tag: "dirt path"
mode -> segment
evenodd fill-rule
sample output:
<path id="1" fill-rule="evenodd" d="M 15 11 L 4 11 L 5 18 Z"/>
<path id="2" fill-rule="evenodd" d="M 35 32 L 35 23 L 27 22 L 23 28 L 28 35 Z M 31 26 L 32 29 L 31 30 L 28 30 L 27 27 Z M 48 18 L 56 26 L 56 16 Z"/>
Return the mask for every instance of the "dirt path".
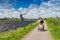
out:
<path id="1" fill-rule="evenodd" d="M 45 27 L 45 31 L 38 31 L 38 27 L 37 27 L 29 34 L 25 37 L 24 36 L 23 40 L 52 40 L 52 39 L 49 33 L 46 23 L 44 23 Z"/>

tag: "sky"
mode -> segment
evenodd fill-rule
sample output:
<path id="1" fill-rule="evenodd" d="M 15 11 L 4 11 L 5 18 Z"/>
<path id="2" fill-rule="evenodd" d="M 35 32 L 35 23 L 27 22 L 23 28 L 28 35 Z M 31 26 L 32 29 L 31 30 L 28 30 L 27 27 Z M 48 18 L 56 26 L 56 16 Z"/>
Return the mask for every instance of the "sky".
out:
<path id="1" fill-rule="evenodd" d="M 55 17 L 57 16 L 60 17 L 60 0 L 0 0 L 0 18 L 9 17 L 9 18 L 13 17 L 16 18 L 20 18 L 20 14 L 26 14 L 22 16 L 25 18 L 37 18 L 42 17 L 42 18 Z"/>
<path id="2" fill-rule="evenodd" d="M 0 0 L 0 6 L 6 6 L 4 7 L 8 6 L 13 7 L 16 9 L 21 8 L 19 7 L 26 8 L 30 6 L 28 5 L 35 4 L 37 5 L 40 6 L 42 2 L 47 2 L 49 0 Z"/>

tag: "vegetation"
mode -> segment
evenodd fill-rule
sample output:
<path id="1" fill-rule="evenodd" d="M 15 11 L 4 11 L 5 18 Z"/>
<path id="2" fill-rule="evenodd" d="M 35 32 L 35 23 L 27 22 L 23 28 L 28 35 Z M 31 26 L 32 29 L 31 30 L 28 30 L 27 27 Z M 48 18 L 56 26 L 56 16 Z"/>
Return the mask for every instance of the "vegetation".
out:
<path id="1" fill-rule="evenodd" d="M 20 18 L 8 18 L 4 17 L 6 18 L 0 18 L 0 22 L 4 22 L 15 21 L 20 21 Z"/>
<path id="2" fill-rule="evenodd" d="M 35 22 L 37 23 L 30 24 L 27 26 L 23 28 L 19 28 L 16 30 L 6 32 L 0 33 L 0 40 L 20 40 L 28 33 L 36 27 L 39 23 L 40 22 Z"/>
<path id="3" fill-rule="evenodd" d="M 56 18 L 48 18 L 46 21 L 48 25 L 48 27 L 52 36 L 54 40 L 60 40 L 60 21 Z"/>
<path id="4" fill-rule="evenodd" d="M 19 18 L 12 18 L 14 17 L 10 18 L 5 18 L 7 17 L 3 18 L 0 18 L 0 22 L 4 22 L 15 21 L 23 21 Z M 38 19 L 26 18 L 25 17 L 24 21 L 36 21 Z"/>

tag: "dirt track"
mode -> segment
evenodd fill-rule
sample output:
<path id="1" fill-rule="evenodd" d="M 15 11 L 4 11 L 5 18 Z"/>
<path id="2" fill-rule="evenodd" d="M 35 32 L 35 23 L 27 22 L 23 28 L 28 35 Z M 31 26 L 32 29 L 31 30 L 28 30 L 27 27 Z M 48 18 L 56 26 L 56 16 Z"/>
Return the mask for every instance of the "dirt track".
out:
<path id="1" fill-rule="evenodd" d="M 49 33 L 46 23 L 44 23 L 45 27 L 45 31 L 38 31 L 38 27 L 37 27 L 30 33 L 21 40 L 52 40 L 51 35 Z"/>

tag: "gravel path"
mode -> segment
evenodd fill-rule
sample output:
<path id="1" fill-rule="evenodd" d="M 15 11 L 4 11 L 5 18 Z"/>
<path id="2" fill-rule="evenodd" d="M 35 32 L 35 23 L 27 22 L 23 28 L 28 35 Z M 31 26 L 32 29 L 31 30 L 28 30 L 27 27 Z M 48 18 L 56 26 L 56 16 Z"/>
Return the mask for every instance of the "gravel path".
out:
<path id="1" fill-rule="evenodd" d="M 38 31 L 38 27 L 37 27 L 30 33 L 21 40 L 52 40 L 51 36 L 48 30 L 46 23 L 44 23 L 45 27 L 45 31 Z"/>

